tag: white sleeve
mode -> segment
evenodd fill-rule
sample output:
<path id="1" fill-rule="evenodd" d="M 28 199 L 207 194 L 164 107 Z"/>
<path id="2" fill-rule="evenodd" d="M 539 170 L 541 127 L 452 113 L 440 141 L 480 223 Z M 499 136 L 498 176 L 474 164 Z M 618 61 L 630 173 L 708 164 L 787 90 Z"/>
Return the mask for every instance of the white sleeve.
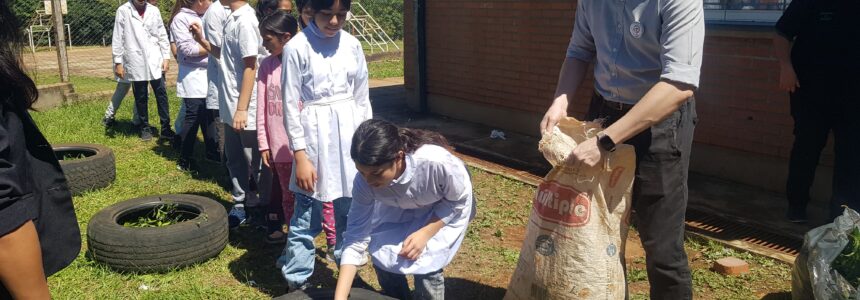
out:
<path id="1" fill-rule="evenodd" d="M 162 58 L 165 60 L 169 60 L 172 56 L 170 49 L 170 43 L 164 23 L 161 17 L 160 11 L 156 10 L 159 14 L 157 25 L 158 43 L 162 53 Z"/>
<path id="2" fill-rule="evenodd" d="M 341 258 L 341 265 L 358 265 L 362 263 L 371 239 L 370 236 L 372 229 L 372 218 L 374 214 L 374 202 L 372 192 L 361 176 L 355 176 L 353 187 L 353 200 L 348 215 L 346 230 L 343 235 L 344 246 Z"/>
<path id="3" fill-rule="evenodd" d="M 122 5 L 116 12 L 114 27 L 113 29 L 112 42 L 112 50 L 113 62 L 116 64 L 123 64 L 124 48 L 125 48 L 124 43 L 125 39 L 124 34 L 124 26 L 126 22 L 125 18 L 126 14 L 122 10 Z"/>
<path id="4" fill-rule="evenodd" d="M 371 103 L 369 97 L 369 91 L 368 68 L 361 44 L 359 43 L 356 50 L 357 64 L 358 69 L 356 73 L 356 77 L 354 83 L 354 87 L 353 96 L 359 108 L 363 111 L 363 115 L 366 120 L 373 118 Z"/>
<path id="5" fill-rule="evenodd" d="M 256 26 L 248 22 L 240 22 L 238 28 L 239 32 L 238 36 L 239 42 L 239 48 L 242 58 L 245 58 L 253 56 L 258 56 L 260 52 L 261 44 L 261 40 L 259 30 Z"/>
<path id="6" fill-rule="evenodd" d="M 283 48 L 282 67 L 282 96 L 284 115 L 284 125 L 288 132 L 291 151 L 297 151 L 306 149 L 306 144 L 304 130 L 301 120 L 300 105 L 301 86 L 302 86 L 301 64 L 298 51 L 288 44 Z"/>
<path id="7" fill-rule="evenodd" d="M 435 215 L 447 225 L 454 219 L 460 216 L 467 207 L 469 200 L 472 196 L 472 190 L 471 179 L 465 166 L 452 158 L 447 161 L 434 163 L 430 169 L 431 175 L 435 180 L 443 197 L 440 201 L 435 204 L 433 210 Z"/>

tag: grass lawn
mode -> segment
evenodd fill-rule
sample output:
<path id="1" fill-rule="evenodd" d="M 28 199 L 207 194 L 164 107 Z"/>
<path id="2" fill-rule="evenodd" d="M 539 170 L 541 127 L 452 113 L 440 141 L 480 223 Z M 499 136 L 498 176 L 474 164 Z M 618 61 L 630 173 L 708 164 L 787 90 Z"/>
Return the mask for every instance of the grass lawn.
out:
<path id="1" fill-rule="evenodd" d="M 48 279 L 55 299 L 265 299 L 285 293 L 285 284 L 274 264 L 283 247 L 268 245 L 263 242 L 264 233 L 251 228 L 241 228 L 231 234 L 229 245 L 218 257 L 202 264 L 162 274 L 121 274 L 89 260 L 84 249 L 70 266 Z M 166 193 L 190 193 L 208 196 L 228 205 L 229 195 L 225 188 L 225 168 L 201 161 L 202 171 L 198 174 L 186 174 L 175 169 L 177 154 L 169 145 L 140 141 L 130 121 L 130 97 L 118 115 L 119 127 L 114 131 L 106 132 L 100 122 L 107 99 L 79 103 L 43 112 L 33 112 L 34 119 L 52 143 L 80 142 L 105 144 L 114 150 L 117 163 L 117 179 L 110 187 L 73 198 L 84 241 L 87 222 L 97 211 L 111 204 L 135 197 Z M 472 168 L 473 181 L 478 202 L 478 211 L 459 254 L 445 270 L 448 294 L 451 299 L 501 299 L 516 264 L 535 187 Z M 758 299 L 770 294 L 777 296 L 790 289 L 789 267 L 768 259 L 732 251 L 715 244 L 687 241 L 697 299 Z M 750 275 L 728 278 L 708 270 L 711 261 L 726 255 L 738 256 L 752 263 L 753 271 Z M 644 260 L 637 259 L 628 263 L 632 299 L 647 299 L 647 278 L 644 271 Z M 317 268 L 310 282 L 323 287 L 333 287 L 337 271 L 332 264 L 318 258 Z M 359 274 L 371 287 L 378 288 L 372 268 L 365 265 Z M 174 89 L 169 89 L 171 112 L 175 117 L 178 102 Z M 150 109 L 151 120 L 155 120 L 155 108 L 153 104 Z M 202 157 L 202 146 L 198 146 L 197 157 Z M 317 245 L 324 244 L 322 236 L 318 236 Z"/>
<path id="2" fill-rule="evenodd" d="M 85 76 L 77 75 L 70 75 L 70 81 L 74 86 L 75 92 L 79 94 L 83 94 L 102 91 L 113 91 L 116 87 L 116 81 L 110 78 L 102 77 Z M 59 83 L 60 81 L 59 75 L 55 74 L 46 74 L 42 71 L 34 80 L 37 85 L 43 85 Z"/>
<path id="3" fill-rule="evenodd" d="M 404 64 L 402 59 L 393 59 L 391 60 L 385 60 L 370 62 L 368 62 L 368 71 L 370 79 L 381 79 L 395 77 L 404 77 Z"/>

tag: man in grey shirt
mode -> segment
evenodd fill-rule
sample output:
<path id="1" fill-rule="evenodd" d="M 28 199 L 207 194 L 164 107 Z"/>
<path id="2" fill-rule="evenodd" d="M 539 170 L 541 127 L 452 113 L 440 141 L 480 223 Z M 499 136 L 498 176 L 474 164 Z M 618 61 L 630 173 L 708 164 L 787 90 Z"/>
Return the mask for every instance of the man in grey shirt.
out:
<path id="1" fill-rule="evenodd" d="M 569 97 L 575 94 L 585 76 L 588 65 L 594 63 L 595 92 L 589 108 L 588 119 L 604 118 L 606 128 L 603 132 L 576 147 L 570 157 L 591 166 L 597 165 L 607 152 L 613 151 L 616 143 L 627 143 L 636 147 L 637 167 L 633 190 L 633 205 L 637 218 L 637 226 L 646 254 L 647 272 L 651 286 L 650 297 L 654 299 L 692 299 L 692 292 L 690 271 L 683 245 L 689 159 L 696 120 L 694 90 L 698 88 L 704 37 L 704 14 L 700 0 L 579 0 L 577 6 L 573 33 L 559 77 L 555 98 L 541 124 L 541 132 L 548 132 L 567 114 Z"/>

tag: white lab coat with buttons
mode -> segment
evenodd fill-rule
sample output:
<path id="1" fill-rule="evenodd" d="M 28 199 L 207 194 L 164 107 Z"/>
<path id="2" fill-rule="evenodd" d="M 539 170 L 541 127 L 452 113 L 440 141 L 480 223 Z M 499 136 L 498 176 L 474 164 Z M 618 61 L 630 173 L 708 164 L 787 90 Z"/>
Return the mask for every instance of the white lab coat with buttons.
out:
<path id="1" fill-rule="evenodd" d="M 112 43 L 113 63 L 122 64 L 125 72 L 125 79 L 129 81 L 149 81 L 162 78 L 162 62 L 171 56 L 167 33 L 159 10 L 157 7 L 147 3 L 143 17 L 138 12 L 130 1 L 120 6 L 116 12 Z"/>

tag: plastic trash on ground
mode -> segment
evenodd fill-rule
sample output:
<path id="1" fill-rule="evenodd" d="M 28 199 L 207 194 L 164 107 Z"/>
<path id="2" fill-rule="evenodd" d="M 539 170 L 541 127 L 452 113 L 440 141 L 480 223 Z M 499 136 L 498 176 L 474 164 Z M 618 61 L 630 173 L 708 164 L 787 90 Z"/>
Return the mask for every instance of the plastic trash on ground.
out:
<path id="1" fill-rule="evenodd" d="M 845 278 L 848 274 L 841 274 L 837 269 L 843 270 L 843 272 L 856 274 L 860 266 L 860 262 L 854 263 L 860 255 L 857 251 L 860 240 L 852 236 L 855 230 L 860 229 L 860 215 L 850 208 L 846 208 L 841 216 L 837 217 L 833 223 L 824 225 L 811 230 L 805 235 L 803 246 L 800 253 L 796 259 L 792 273 L 792 299 L 797 300 L 805 299 L 834 300 L 843 299 L 860 300 L 860 293 L 856 279 L 853 283 Z"/>

